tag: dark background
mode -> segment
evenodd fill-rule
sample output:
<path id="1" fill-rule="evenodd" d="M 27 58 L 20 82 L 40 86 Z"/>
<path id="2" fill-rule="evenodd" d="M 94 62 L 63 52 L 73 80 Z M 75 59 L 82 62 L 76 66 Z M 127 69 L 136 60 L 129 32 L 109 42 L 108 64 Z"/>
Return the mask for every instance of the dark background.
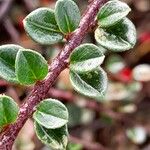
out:
<path id="1" fill-rule="evenodd" d="M 132 9 L 128 17 L 133 21 L 137 29 L 137 44 L 133 49 L 123 53 L 116 54 L 106 50 L 106 58 L 103 67 L 108 74 L 109 82 L 108 90 L 104 101 L 101 104 L 95 101 L 76 93 L 71 86 L 68 75 L 68 70 L 63 71 L 57 81 L 53 88 L 50 89 L 49 93 L 49 97 L 57 98 L 65 103 L 68 108 L 70 113 L 69 130 L 70 135 L 69 140 L 68 150 L 80 150 L 84 149 L 89 150 L 101 150 L 105 149 L 112 150 L 150 150 L 150 0 L 124 0 Z M 39 7 L 47 7 L 54 8 L 56 0 L 0 0 L 0 45 L 11 43 L 18 44 L 26 48 L 29 48 L 38 51 L 50 62 L 63 47 L 64 43 L 58 45 L 48 46 L 41 46 L 30 39 L 25 33 L 22 22 L 26 15 L 30 13 L 33 10 Z M 34 131 L 32 117 L 26 124 L 19 135 L 14 146 L 14 150 L 48 150 L 49 148 L 45 147 L 36 137 Z M 18 85 L 14 85 L 0 79 L 0 93 L 4 93 L 14 98 L 19 105 L 23 102 L 33 87 L 22 87 Z M 80 8 L 81 12 L 83 12 L 88 4 L 87 0 L 75 0 Z M 85 38 L 84 42 L 93 43 L 97 44 L 94 38 L 94 32 L 90 32 Z M 118 60 L 114 65 L 114 58 Z M 138 67 L 138 72 L 134 70 Z M 122 66 L 121 68 L 116 66 Z"/>

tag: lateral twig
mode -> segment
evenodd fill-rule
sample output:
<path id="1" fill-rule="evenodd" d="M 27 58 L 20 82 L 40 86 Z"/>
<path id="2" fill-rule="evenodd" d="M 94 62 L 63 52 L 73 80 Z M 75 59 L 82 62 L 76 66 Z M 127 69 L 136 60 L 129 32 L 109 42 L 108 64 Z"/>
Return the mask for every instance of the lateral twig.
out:
<path id="1" fill-rule="evenodd" d="M 93 143 L 86 141 L 82 139 L 80 139 L 76 137 L 70 135 L 69 137 L 69 141 L 74 142 L 72 143 L 77 143 L 83 145 L 83 147 L 88 149 L 89 150 L 110 150 L 106 148 L 102 145 L 98 143 Z"/>

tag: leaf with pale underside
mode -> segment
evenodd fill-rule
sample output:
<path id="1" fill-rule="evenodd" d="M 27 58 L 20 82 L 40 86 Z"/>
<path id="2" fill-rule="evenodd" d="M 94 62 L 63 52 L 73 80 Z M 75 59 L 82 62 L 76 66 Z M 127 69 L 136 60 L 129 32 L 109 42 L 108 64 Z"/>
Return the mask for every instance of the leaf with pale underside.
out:
<path id="1" fill-rule="evenodd" d="M 99 67 L 99 68 L 96 69 L 90 72 L 84 73 L 77 73 L 73 71 L 70 71 L 70 80 L 72 84 L 72 85 L 76 91 L 86 96 L 98 99 L 104 96 L 105 93 L 107 88 L 107 76 L 103 69 Z"/>
<path id="2" fill-rule="evenodd" d="M 20 49 L 18 53 L 17 53 L 15 65 L 16 70 L 16 75 L 18 80 L 20 84 L 26 85 L 30 85 L 35 83 L 36 81 L 41 80 L 45 78 L 48 72 L 48 66 L 47 62 L 42 55 L 37 52 L 27 49 Z"/>
<path id="3" fill-rule="evenodd" d="M 95 38 L 98 43 L 102 46 L 110 50 L 115 51 L 123 51 L 128 50 L 134 47 L 134 46 L 136 42 L 136 31 L 135 27 L 131 21 L 129 19 L 125 18 L 120 22 L 116 24 L 117 25 L 105 29 L 101 28 L 100 27 L 96 29 L 95 34 Z"/>
<path id="4" fill-rule="evenodd" d="M 3 127 L 12 123 L 15 121 L 18 115 L 19 108 L 18 106 L 13 99 L 9 97 L 4 95 L 0 95 L 0 128 L 2 129 Z"/>
<path id="5" fill-rule="evenodd" d="M 57 100 L 53 99 L 47 99 L 43 101 L 38 105 L 36 112 L 34 114 L 34 118 L 36 121 L 37 122 L 43 126 L 49 129 L 52 129 L 59 128 L 65 125 L 68 121 L 68 111 L 64 104 Z"/>
<path id="6" fill-rule="evenodd" d="M 49 45 L 57 43 L 63 40 L 63 36 L 58 27 L 55 18 L 54 11 L 49 8 L 38 8 L 32 12 L 24 19 L 23 24 L 24 22 L 24 27 L 29 36 L 35 41 L 41 44 L 45 45 Z"/>
<path id="7" fill-rule="evenodd" d="M 20 46 L 11 44 L 7 44 L 7 45 L 0 46 L 0 77 L 10 82 L 17 83 L 18 83 L 15 72 L 15 61 L 17 53 L 20 48 L 23 48 Z"/>
<path id="8" fill-rule="evenodd" d="M 101 51 L 101 49 L 93 44 L 84 44 L 82 45 L 81 45 L 75 49 L 72 53 L 70 57 L 70 69 L 74 71 L 75 72 L 81 73 L 84 72 L 90 71 L 96 68 L 101 65 L 105 57 Z"/>
<path id="9" fill-rule="evenodd" d="M 66 34 L 71 32 L 75 30 L 78 26 L 80 21 L 80 17 L 81 18 L 79 9 L 75 2 L 71 0 L 58 0 L 55 7 L 55 15 L 57 23 L 61 31 Z"/>
<path id="10" fill-rule="evenodd" d="M 60 128 L 54 129 L 48 129 L 44 127 L 36 122 L 35 123 L 35 130 L 38 137 L 41 141 L 41 142 L 45 144 L 51 148 L 57 150 L 65 150 L 68 142 L 68 136 L 67 138 L 68 134 L 67 125 L 64 126 Z"/>
<path id="11" fill-rule="evenodd" d="M 112 26 L 120 21 L 125 17 L 126 17 L 131 10 L 129 6 L 125 3 L 117 0 L 112 0 L 114 1 L 110 1 L 106 3 L 106 4 L 102 6 L 98 14 L 98 17 L 97 18 L 99 22 L 97 23 L 101 26 L 99 27 L 108 27 Z"/>

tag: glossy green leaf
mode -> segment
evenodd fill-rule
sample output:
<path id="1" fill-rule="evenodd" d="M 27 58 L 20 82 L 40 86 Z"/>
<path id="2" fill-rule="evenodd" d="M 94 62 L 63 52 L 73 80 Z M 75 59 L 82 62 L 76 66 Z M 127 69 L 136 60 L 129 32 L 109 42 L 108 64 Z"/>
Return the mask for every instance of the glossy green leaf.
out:
<path id="1" fill-rule="evenodd" d="M 24 27 L 29 36 L 35 41 L 39 43 L 44 45 L 48 45 L 56 43 L 62 41 L 63 37 L 63 36 L 58 27 L 56 22 L 55 17 L 53 10 L 52 10 L 48 8 L 38 8 L 32 12 L 25 18 L 23 22 L 24 22 Z"/>
<path id="2" fill-rule="evenodd" d="M 48 66 L 46 61 L 42 55 L 34 51 L 27 49 L 20 49 L 18 53 L 17 53 L 15 66 L 16 70 L 16 75 L 18 80 L 21 84 L 28 85 L 32 84 L 39 80 L 41 80 L 47 75 L 48 71 Z"/>
<path id="3" fill-rule="evenodd" d="M 99 98 L 103 97 L 104 93 L 105 94 L 107 87 L 107 77 L 106 73 L 101 69 L 103 68 L 97 68 L 97 69 L 90 72 L 80 74 L 72 71 L 70 71 L 70 80 L 75 90 L 80 93 L 86 96 L 88 96 L 94 98 Z"/>
<path id="4" fill-rule="evenodd" d="M 35 130 L 38 137 L 42 142 L 43 143 L 50 147 L 51 148 L 57 150 L 65 150 L 67 145 L 68 139 L 67 137 L 68 135 L 67 125 L 64 126 L 60 128 L 54 129 L 48 129 L 44 127 L 36 122 L 35 123 Z"/>
<path id="5" fill-rule="evenodd" d="M 70 60 L 70 69 L 74 71 L 74 72 L 78 72 L 78 73 L 90 71 L 96 68 L 101 65 L 105 57 L 101 51 L 101 49 L 93 44 L 84 44 L 82 45 L 81 45 L 74 50 L 71 55 Z"/>
<path id="6" fill-rule="evenodd" d="M 43 126 L 49 129 L 52 129 L 59 128 L 65 125 L 68 121 L 68 111 L 64 104 L 57 100 L 51 99 L 47 99 L 43 101 L 38 105 L 36 112 L 34 114 L 34 118 L 36 121 L 37 122 Z"/>
<path id="7" fill-rule="evenodd" d="M 110 50 L 115 51 L 123 51 L 128 50 L 134 47 L 134 46 L 136 42 L 136 31 L 135 27 L 131 21 L 128 19 L 126 18 L 121 21 L 123 22 L 120 22 L 114 26 L 107 28 L 108 29 L 97 28 L 95 32 L 95 38 L 98 43 L 104 47 Z"/>
<path id="8" fill-rule="evenodd" d="M 9 124 L 13 123 L 16 119 L 17 118 L 19 109 L 17 105 L 12 98 L 9 97 L 4 95 L 0 95 L 0 128 L 1 128 Z"/>
<path id="9" fill-rule="evenodd" d="M 61 31 L 66 34 L 67 33 L 69 33 L 73 31 L 78 27 L 80 21 L 80 17 L 81 18 L 79 9 L 75 2 L 71 0 L 58 0 L 56 4 L 55 10 L 55 14 L 56 20 Z"/>
<path id="10" fill-rule="evenodd" d="M 98 18 L 99 24 L 101 27 L 109 27 L 115 24 L 125 17 L 131 10 L 129 6 L 125 3 L 117 0 L 112 0 L 114 1 L 110 1 L 105 4 L 100 10 L 98 14 Z"/>
<path id="11" fill-rule="evenodd" d="M 0 46 L 0 77 L 1 77 L 6 80 L 10 82 L 18 83 L 16 82 L 18 82 L 15 74 L 15 61 L 17 53 L 20 48 L 23 48 L 17 45 L 9 44 L 7 45 Z"/>

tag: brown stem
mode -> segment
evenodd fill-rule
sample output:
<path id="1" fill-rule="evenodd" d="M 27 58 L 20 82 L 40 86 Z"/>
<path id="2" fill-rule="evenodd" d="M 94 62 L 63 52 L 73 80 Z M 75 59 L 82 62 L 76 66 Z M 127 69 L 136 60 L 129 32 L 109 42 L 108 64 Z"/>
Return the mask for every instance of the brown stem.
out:
<path id="1" fill-rule="evenodd" d="M 75 97 L 72 92 L 67 91 L 63 90 L 56 89 L 54 88 L 50 88 L 50 89 L 48 93 L 48 97 L 55 98 L 61 100 L 61 99 L 67 101 L 67 102 L 71 102 L 74 101 Z"/>
<path id="2" fill-rule="evenodd" d="M 32 114 L 35 110 L 36 106 L 39 102 L 45 98 L 50 88 L 54 83 L 56 79 L 63 70 L 67 67 L 68 63 L 67 64 L 69 57 L 70 53 L 78 46 L 80 45 L 87 32 L 90 27 L 91 23 L 95 21 L 95 18 L 97 13 L 99 9 L 103 4 L 106 0 L 94 0 L 90 5 L 90 6 L 81 20 L 79 27 L 70 38 L 64 48 L 52 62 L 50 66 L 49 67 L 49 72 L 47 76 L 43 81 L 37 82 L 30 94 L 25 103 L 21 106 L 17 121 L 13 124 L 9 126 L 5 132 L 1 135 L 0 140 L 0 150 L 11 150 L 14 142 L 19 132 L 27 120 Z"/>

